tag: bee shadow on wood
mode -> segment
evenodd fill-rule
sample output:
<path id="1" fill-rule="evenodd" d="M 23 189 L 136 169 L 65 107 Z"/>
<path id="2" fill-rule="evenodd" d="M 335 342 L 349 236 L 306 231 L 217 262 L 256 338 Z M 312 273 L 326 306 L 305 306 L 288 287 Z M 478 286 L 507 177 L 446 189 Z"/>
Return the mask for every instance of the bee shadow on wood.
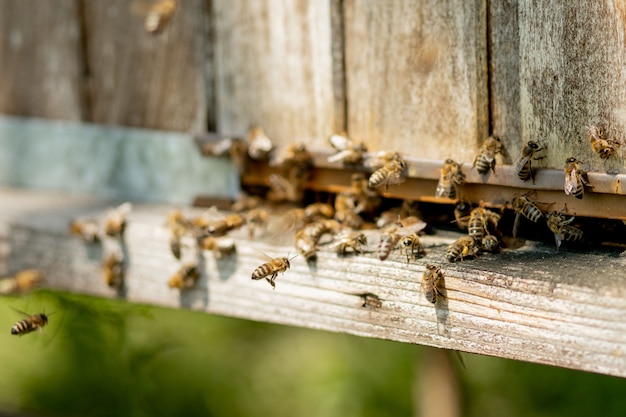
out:
<path id="1" fill-rule="evenodd" d="M 122 279 L 119 285 L 116 289 L 116 294 L 118 298 L 126 298 L 127 294 L 126 276 L 129 265 L 131 265 L 131 259 L 130 255 L 124 234 L 121 234 L 119 238 L 119 247 L 122 254 L 123 263 L 122 266 Z"/>
<path id="2" fill-rule="evenodd" d="M 228 280 L 235 272 L 237 268 L 238 262 L 238 254 L 235 246 L 232 250 L 226 253 L 222 253 L 220 256 L 215 258 L 215 262 L 218 274 L 219 279 L 222 281 Z"/>
<path id="3" fill-rule="evenodd" d="M 179 292 L 179 306 L 190 309 L 198 307 L 197 303 L 199 302 L 203 308 L 207 307 L 209 301 L 208 280 L 206 269 L 206 262 L 205 257 L 202 251 L 198 251 L 197 258 L 197 265 L 200 275 L 193 288 L 181 288 Z"/>

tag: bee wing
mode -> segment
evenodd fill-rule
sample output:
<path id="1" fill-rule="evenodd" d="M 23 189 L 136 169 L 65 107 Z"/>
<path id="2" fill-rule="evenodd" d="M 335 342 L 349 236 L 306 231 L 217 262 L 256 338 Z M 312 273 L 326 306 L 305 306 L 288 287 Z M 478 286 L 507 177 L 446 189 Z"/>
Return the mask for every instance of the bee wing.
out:
<path id="1" fill-rule="evenodd" d="M 522 216 L 521 212 L 516 212 L 515 218 L 512 231 L 512 235 L 513 237 L 517 237 L 517 234 L 520 222 Z"/>
<path id="2" fill-rule="evenodd" d="M 21 310 L 17 309 L 13 307 L 11 307 L 13 310 L 26 317 L 29 318 L 31 317 L 31 315 Z"/>
<path id="3" fill-rule="evenodd" d="M 578 176 L 576 169 L 572 169 L 570 173 L 568 173 L 570 174 L 565 176 L 564 187 L 564 191 L 566 195 L 568 195 L 572 194 L 575 189 L 576 189 L 578 181 L 577 180 L 577 174 Z"/>
<path id="4" fill-rule="evenodd" d="M 519 156 L 514 163 L 514 167 L 515 171 L 516 172 L 520 171 L 526 164 L 530 158 L 530 156 L 524 156 L 523 154 Z"/>
<path id="5" fill-rule="evenodd" d="M 343 151 L 348 149 L 348 148 L 352 146 L 352 142 L 347 136 L 335 134 L 330 136 L 329 140 L 332 146 L 339 151 Z"/>
<path id="6" fill-rule="evenodd" d="M 352 151 L 347 149 L 346 150 L 342 150 L 336 154 L 332 155 L 327 158 L 327 161 L 332 163 L 339 162 L 343 160 L 352 153 Z"/>

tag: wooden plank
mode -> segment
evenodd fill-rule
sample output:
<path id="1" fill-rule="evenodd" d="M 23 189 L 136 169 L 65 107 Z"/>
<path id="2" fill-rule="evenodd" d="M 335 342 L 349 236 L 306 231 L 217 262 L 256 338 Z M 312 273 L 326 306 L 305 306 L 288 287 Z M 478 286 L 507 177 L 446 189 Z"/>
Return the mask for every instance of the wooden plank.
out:
<path id="1" fill-rule="evenodd" d="M 191 136 L 187 134 L 139 129 L 110 127 L 84 123 L 58 122 L 29 118 L 0 117 L 0 184 L 87 193 L 104 196 L 185 204 L 191 204 L 199 194 L 209 194 L 215 197 L 234 198 L 239 190 L 239 179 L 236 169 L 227 158 L 208 158 L 201 156 Z"/>
<path id="2" fill-rule="evenodd" d="M 89 73 L 91 112 L 89 120 L 96 123 L 135 126 L 168 130 L 205 130 L 207 125 L 207 112 L 211 110 L 212 103 L 208 103 L 210 84 L 205 78 L 206 56 L 205 34 L 208 16 L 205 2 L 201 0 L 187 0 L 180 2 L 176 12 L 161 34 L 148 34 L 144 28 L 144 15 L 134 12 L 133 4 L 142 3 L 123 0 L 84 2 L 84 10 L 87 64 Z"/>
<path id="3" fill-rule="evenodd" d="M 516 250 L 506 250 L 498 255 L 485 255 L 475 260 L 451 264 L 444 261 L 446 246 L 459 235 L 450 232 L 424 236 L 422 241 L 428 252 L 427 256 L 409 264 L 399 252 L 382 263 L 371 253 L 343 258 L 323 248 L 314 267 L 309 267 L 302 258 L 294 259 L 290 270 L 278 277 L 274 291 L 267 282 L 250 280 L 251 272 L 265 261 L 262 251 L 272 256 L 284 256 L 294 252 L 292 234 L 281 227 L 282 216 L 273 216 L 269 228 L 254 241 L 247 240 L 247 231 L 241 230 L 231 235 L 237 246 L 237 254 L 216 260 L 209 252 L 203 254 L 203 273 L 196 289 L 182 292 L 168 288 L 166 282 L 181 264 L 169 252 L 169 234 L 162 222 L 172 207 L 135 204 L 130 216 L 124 242 L 129 263 L 125 290 L 121 295 L 106 286 L 101 278 L 100 261 L 102 250 L 67 235 L 67 224 L 73 217 L 99 215 L 115 203 L 91 198 L 3 189 L 0 197 L 0 229 L 10 252 L 1 263 L 8 272 L 34 267 L 43 269 L 48 287 L 108 297 L 124 296 L 128 301 L 194 309 L 210 313 L 420 344 L 626 377 L 626 278 L 623 273 L 625 259 L 615 250 L 593 249 L 583 252 L 564 249 L 557 253 L 553 247 L 531 242 Z M 420 288 L 425 263 L 436 263 L 444 270 L 446 298 L 434 306 L 426 300 Z M 382 301 L 381 308 L 363 308 L 365 293 L 376 294 Z M 376 231 L 369 233 L 369 250 L 377 246 Z M 189 216 L 200 212 L 184 209 Z"/>
<path id="4" fill-rule="evenodd" d="M 593 121 L 605 123 L 609 130 L 609 137 L 621 141 L 626 137 L 626 71 L 625 6 L 623 1 L 585 2 L 574 2 L 560 0 L 552 2 L 519 2 L 519 30 L 520 50 L 519 54 L 520 102 L 522 144 L 529 140 L 544 140 L 550 145 L 543 166 L 562 168 L 567 157 L 573 156 L 584 162 L 588 170 L 603 172 L 626 172 L 623 161 L 624 146 L 616 156 L 604 162 L 593 153 L 583 133 L 584 127 Z"/>
<path id="5" fill-rule="evenodd" d="M 348 129 L 352 138 L 366 142 L 374 150 L 400 150 L 410 155 L 434 159 L 445 159 L 451 157 L 459 161 L 472 161 L 478 145 L 489 133 L 488 110 L 486 24 L 486 1 L 448 1 L 426 0 L 417 2 L 409 0 L 391 2 L 356 0 L 345 0 L 345 9 L 347 93 L 348 101 Z"/>
<path id="6" fill-rule="evenodd" d="M 77 121 L 84 118 L 84 106 L 82 86 L 81 28 L 78 18 L 77 0 L 44 1 L 28 0 L 21 1 L 1 0 L 0 5 L 0 91 L 0 113 L 28 116 L 54 118 Z"/>
<path id="7" fill-rule="evenodd" d="M 278 144 L 286 145 L 295 141 L 304 142 L 311 146 L 325 146 L 330 135 L 338 128 L 336 110 L 341 111 L 341 98 L 336 100 L 334 94 L 334 73 L 331 40 L 331 15 L 330 1 L 303 1 L 287 2 L 279 0 L 263 0 L 255 1 L 212 1 L 213 18 L 215 33 L 215 57 L 217 116 L 218 132 L 230 135 L 244 135 L 252 124 L 262 126 L 270 138 Z"/>

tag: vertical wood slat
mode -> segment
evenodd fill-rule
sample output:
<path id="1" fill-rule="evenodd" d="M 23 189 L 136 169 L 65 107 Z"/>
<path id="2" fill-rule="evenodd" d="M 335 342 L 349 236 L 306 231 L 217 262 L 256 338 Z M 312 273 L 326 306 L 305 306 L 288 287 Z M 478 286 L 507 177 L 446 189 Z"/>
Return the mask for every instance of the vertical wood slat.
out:
<path id="1" fill-rule="evenodd" d="M 345 0 L 346 60 L 349 133 L 356 139 L 365 141 L 374 150 L 400 150 L 414 156 L 438 159 L 452 157 L 462 161 L 471 161 L 479 143 L 488 135 L 488 116 L 486 28 L 486 1 L 418 1 L 375 2 L 360 0 Z"/>
<path id="2" fill-rule="evenodd" d="M 81 80 L 82 63 L 80 59 L 80 27 L 76 0 L 62 0 L 48 1 L 24 0 L 20 1 L 0 0 L 0 80 L 0 113 L 27 116 L 52 118 L 77 121 L 83 119 L 82 86 Z"/>

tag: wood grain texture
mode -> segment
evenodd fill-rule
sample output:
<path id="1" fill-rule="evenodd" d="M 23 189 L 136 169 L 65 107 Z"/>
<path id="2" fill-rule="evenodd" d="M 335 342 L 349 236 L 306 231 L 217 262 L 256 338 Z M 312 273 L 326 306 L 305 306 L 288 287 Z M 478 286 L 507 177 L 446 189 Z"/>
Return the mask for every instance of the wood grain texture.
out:
<path id="1" fill-rule="evenodd" d="M 91 107 L 90 122 L 144 127 L 167 130 L 206 130 L 210 84 L 205 78 L 206 53 L 205 48 L 206 21 L 209 17 L 203 0 L 187 0 L 180 2 L 176 12 L 161 34 L 153 35 L 144 30 L 144 15 L 134 10 L 133 3 L 125 0 L 84 2 L 85 35 L 87 64 L 89 71 L 89 87 Z"/>
<path id="2" fill-rule="evenodd" d="M 78 121 L 84 118 L 84 107 L 82 87 L 83 67 L 80 50 L 80 26 L 78 15 L 77 0 L 60 0 L 40 2 L 35 0 L 16 1 L 2 0 L 0 4 L 0 101 L 0 113 L 28 116 L 44 117 Z"/>
<path id="3" fill-rule="evenodd" d="M 607 127 L 611 138 L 622 141 L 626 135 L 626 45 L 625 41 L 626 23 L 626 4 L 621 0 L 612 0 L 593 2 L 572 2 L 561 0 L 552 2 L 519 2 L 519 27 L 520 57 L 519 61 L 520 103 L 522 143 L 528 140 L 542 140 L 548 143 L 549 149 L 543 166 L 562 168 L 567 157 L 574 156 L 584 162 L 587 170 L 605 172 L 626 172 L 624 166 L 624 147 L 620 150 L 619 155 L 604 162 L 593 153 L 583 133 L 584 127 L 591 122 L 599 122 Z"/>
<path id="4" fill-rule="evenodd" d="M 220 133 L 241 135 L 246 133 L 251 125 L 260 125 L 274 142 L 285 145 L 297 141 L 303 142 L 310 146 L 327 146 L 327 139 L 338 127 L 336 110 L 341 111 L 341 94 L 336 100 L 334 91 L 335 71 L 333 65 L 331 30 L 330 1 L 297 1 L 265 0 L 255 1 L 238 0 L 234 1 L 213 1 L 212 6 L 215 34 L 215 70 L 216 78 L 217 124 Z"/>
<path id="5" fill-rule="evenodd" d="M 360 0 L 345 0 L 346 60 L 348 111 L 348 131 L 353 138 L 364 141 L 374 150 L 399 150 L 413 156 L 437 159 L 452 157 L 460 161 L 472 161 L 478 145 L 489 133 L 488 117 L 486 9 L 485 1 L 418 1 L 375 2 Z"/>
<path id="6" fill-rule="evenodd" d="M 237 246 L 237 254 L 216 260 L 210 253 L 204 253 L 202 275 L 196 289 L 181 292 L 167 288 L 166 281 L 180 265 L 169 251 L 169 234 L 162 224 L 171 207 L 136 204 L 130 214 L 125 241 L 129 264 L 125 291 L 121 295 L 130 301 L 174 307 L 190 308 L 209 313 L 433 346 L 626 377 L 626 278 L 623 273 L 626 260 L 613 251 L 575 252 L 563 249 L 557 254 L 552 247 L 529 243 L 518 250 L 505 250 L 501 255 L 485 255 L 476 260 L 452 264 L 443 261 L 445 247 L 458 235 L 441 233 L 422 237 L 428 253 L 426 257 L 407 265 L 403 255 L 396 253 L 383 263 L 371 254 L 341 258 L 327 250 L 322 250 L 314 267 L 310 267 L 300 258 L 294 259 L 290 270 L 278 277 L 274 291 L 266 281 L 252 281 L 249 276 L 255 268 L 266 261 L 262 252 L 274 257 L 294 253 L 291 234 L 279 228 L 280 217 L 274 218 L 268 230 L 255 241 L 248 241 L 245 229 L 232 234 Z M 42 268 L 49 287 L 108 297 L 121 296 L 102 282 L 100 267 L 101 250 L 66 234 L 67 223 L 74 217 L 104 214 L 105 209 L 117 203 L 90 198 L 2 189 L 0 201 L 0 229 L 9 248 L 0 265 L 9 272 L 24 268 Z M 426 300 L 420 288 L 425 263 L 437 263 L 444 270 L 446 298 L 434 306 Z M 363 293 L 377 294 L 383 302 L 379 309 L 363 308 Z M 375 235 L 370 235 L 369 247 L 376 247 Z M 199 213 L 185 208 L 187 215 Z"/>

